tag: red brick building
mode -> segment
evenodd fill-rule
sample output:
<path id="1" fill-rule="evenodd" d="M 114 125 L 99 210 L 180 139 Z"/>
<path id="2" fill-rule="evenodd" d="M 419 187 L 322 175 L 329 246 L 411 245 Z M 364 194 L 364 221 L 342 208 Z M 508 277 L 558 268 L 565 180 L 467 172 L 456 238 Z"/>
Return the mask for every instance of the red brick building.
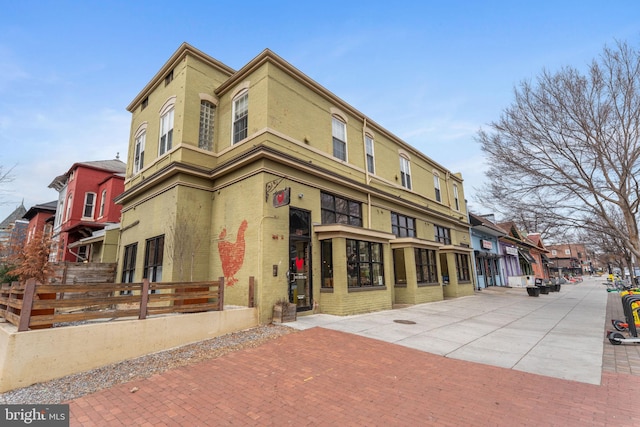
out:
<path id="1" fill-rule="evenodd" d="M 95 161 L 75 163 L 66 173 L 55 178 L 49 186 L 59 192 L 58 206 L 53 233 L 54 247 L 50 260 L 57 261 L 84 262 L 90 258 L 90 245 L 82 245 L 72 248 L 68 247 L 76 242 L 91 236 L 95 232 L 102 229 L 111 224 L 120 223 L 121 207 L 114 202 L 114 198 L 123 192 L 126 164 L 118 159 L 113 160 Z"/>

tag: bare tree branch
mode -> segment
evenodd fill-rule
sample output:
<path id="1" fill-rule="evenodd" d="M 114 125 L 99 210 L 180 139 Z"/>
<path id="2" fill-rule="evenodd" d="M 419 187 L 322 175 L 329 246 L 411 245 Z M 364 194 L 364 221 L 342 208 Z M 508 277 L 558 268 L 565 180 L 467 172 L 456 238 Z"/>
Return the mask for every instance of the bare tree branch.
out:
<path id="1" fill-rule="evenodd" d="M 503 113 L 499 120 L 490 124 L 491 131 L 479 131 L 477 138 L 488 158 L 490 166 L 487 174 L 492 183 L 479 192 L 478 203 L 513 215 L 519 213 L 524 225 L 544 228 L 536 232 L 553 233 L 564 227 L 577 227 L 599 232 L 606 228 L 608 234 L 624 244 L 631 253 L 640 259 L 640 244 L 637 221 L 640 204 L 640 187 L 638 181 L 640 167 L 640 53 L 625 43 L 617 42 L 615 48 L 605 47 L 599 59 L 592 62 L 585 75 L 573 67 L 566 67 L 555 73 L 544 70 L 534 82 L 523 82 L 514 91 L 514 101 Z"/>

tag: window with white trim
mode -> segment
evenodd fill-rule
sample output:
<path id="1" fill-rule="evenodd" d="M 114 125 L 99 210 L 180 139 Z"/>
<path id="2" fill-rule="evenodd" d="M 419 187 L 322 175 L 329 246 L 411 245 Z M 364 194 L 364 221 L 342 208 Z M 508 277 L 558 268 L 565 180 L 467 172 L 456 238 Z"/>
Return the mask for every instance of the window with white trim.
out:
<path id="1" fill-rule="evenodd" d="M 215 105 L 208 101 L 202 99 L 200 107 L 199 139 L 198 144 L 199 148 L 210 151 L 213 149 L 213 135 L 214 127 Z"/>
<path id="2" fill-rule="evenodd" d="M 244 89 L 233 101 L 233 110 L 232 115 L 233 119 L 232 128 L 232 143 L 234 144 L 246 138 L 248 134 L 248 90 Z"/>
<path id="3" fill-rule="evenodd" d="M 454 205 L 456 211 L 459 211 L 460 209 L 459 199 L 458 186 L 454 184 L 453 187 Z"/>
<path id="4" fill-rule="evenodd" d="M 159 157 L 172 149 L 172 138 L 174 123 L 174 109 L 172 105 L 169 110 L 161 116 L 160 125 Z"/>
<path id="5" fill-rule="evenodd" d="M 374 141 L 372 137 L 368 135 L 365 135 L 366 158 L 367 171 L 372 174 L 376 173 L 375 172 L 374 151 Z"/>
<path id="6" fill-rule="evenodd" d="M 401 154 L 400 159 L 400 164 L 401 182 L 402 186 L 410 190 L 412 187 L 411 181 L 410 162 L 408 158 Z"/>
<path id="7" fill-rule="evenodd" d="M 438 174 L 434 174 L 434 181 L 435 197 L 436 201 L 440 202 L 442 201 L 440 185 L 440 179 Z"/>
<path id="8" fill-rule="evenodd" d="M 332 130 L 333 156 L 341 160 L 346 161 L 347 159 L 347 145 L 346 124 L 344 121 L 333 115 L 332 120 Z"/>
<path id="9" fill-rule="evenodd" d="M 134 154 L 134 160 L 133 173 L 136 174 L 143 168 L 144 164 L 144 155 L 146 135 L 146 130 L 141 131 L 135 139 Z"/>
<path id="10" fill-rule="evenodd" d="M 73 199 L 73 195 L 74 194 L 70 193 L 67 198 L 66 213 L 64 221 L 68 221 L 71 219 L 72 203 Z"/>
<path id="11" fill-rule="evenodd" d="M 83 212 L 83 218 L 93 218 L 94 216 L 95 202 L 96 194 L 92 192 L 89 192 L 85 193 L 85 198 Z"/>
<path id="12" fill-rule="evenodd" d="M 99 217 L 103 217 L 105 212 L 105 207 L 107 194 L 107 190 L 106 189 L 102 191 L 101 195 L 100 208 L 99 213 Z"/>

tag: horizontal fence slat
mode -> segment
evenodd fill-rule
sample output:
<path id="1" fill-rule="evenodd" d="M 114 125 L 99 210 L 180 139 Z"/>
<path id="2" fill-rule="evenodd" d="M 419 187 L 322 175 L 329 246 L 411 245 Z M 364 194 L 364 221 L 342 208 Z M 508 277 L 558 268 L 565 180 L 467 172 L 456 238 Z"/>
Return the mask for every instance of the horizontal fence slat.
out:
<path id="1" fill-rule="evenodd" d="M 149 307 L 149 315 L 165 314 L 177 312 L 186 312 L 209 311 L 218 311 L 218 303 L 209 303 L 207 304 L 194 304 L 186 305 L 171 307 Z"/>
<path id="2" fill-rule="evenodd" d="M 95 312 L 69 313 L 50 315 L 36 315 L 31 317 L 30 325 L 35 326 L 56 323 L 78 322 L 82 321 L 102 319 L 111 319 L 127 317 L 133 317 L 137 318 L 138 312 L 137 308 L 130 310 L 114 310 Z"/>
<path id="3" fill-rule="evenodd" d="M 85 306 L 93 306 L 97 305 L 106 306 L 118 304 L 139 303 L 141 299 L 141 295 L 122 295 L 124 296 L 104 297 L 91 297 L 56 300 L 40 300 L 34 301 L 33 306 L 34 309 L 56 308 L 61 309 L 68 309 Z"/>
<path id="4" fill-rule="evenodd" d="M 106 321 L 121 318 L 143 318 L 147 315 L 157 315 L 175 313 L 189 313 L 221 310 L 224 282 L 222 278 L 215 281 L 183 282 L 160 282 L 148 284 L 149 293 L 143 296 L 143 283 L 118 283 L 104 282 L 104 277 L 99 274 L 95 278 L 103 277 L 103 281 L 92 283 L 85 281 L 78 283 L 57 283 L 35 284 L 35 294 L 32 302 L 27 308 L 23 304 L 26 286 L 15 282 L 11 284 L 0 284 L 0 317 L 18 327 L 21 313 L 29 313 L 28 327 L 47 326 L 68 323 L 94 321 L 102 319 Z M 142 302 L 148 298 L 148 305 L 141 307 Z"/>

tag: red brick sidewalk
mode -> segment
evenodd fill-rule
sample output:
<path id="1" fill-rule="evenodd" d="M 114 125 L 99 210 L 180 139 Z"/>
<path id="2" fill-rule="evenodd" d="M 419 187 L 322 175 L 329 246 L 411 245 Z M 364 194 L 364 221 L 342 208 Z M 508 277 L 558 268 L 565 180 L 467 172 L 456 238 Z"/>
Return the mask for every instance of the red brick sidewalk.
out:
<path id="1" fill-rule="evenodd" d="M 603 352 L 603 364 L 602 366 L 603 372 L 625 373 L 640 376 L 640 345 L 631 344 L 615 345 L 610 344 L 608 340 L 605 340 Z M 608 295 L 605 324 L 605 330 L 613 331 L 614 329 L 611 323 L 611 319 L 626 321 L 624 314 L 620 294 L 616 292 L 608 293 Z M 630 337 L 629 333 L 625 332 L 623 335 Z"/>
<path id="2" fill-rule="evenodd" d="M 628 426 L 640 424 L 640 381 L 637 376 L 604 372 L 601 386 L 563 380 L 446 358 L 367 338 L 316 327 L 306 331 L 292 333 L 258 347 L 229 354 L 223 357 L 165 372 L 147 379 L 120 385 L 70 402 L 71 426 L 203 426 L 208 425 L 261 426 L 278 425 L 339 426 L 415 425 L 462 426 Z"/>

